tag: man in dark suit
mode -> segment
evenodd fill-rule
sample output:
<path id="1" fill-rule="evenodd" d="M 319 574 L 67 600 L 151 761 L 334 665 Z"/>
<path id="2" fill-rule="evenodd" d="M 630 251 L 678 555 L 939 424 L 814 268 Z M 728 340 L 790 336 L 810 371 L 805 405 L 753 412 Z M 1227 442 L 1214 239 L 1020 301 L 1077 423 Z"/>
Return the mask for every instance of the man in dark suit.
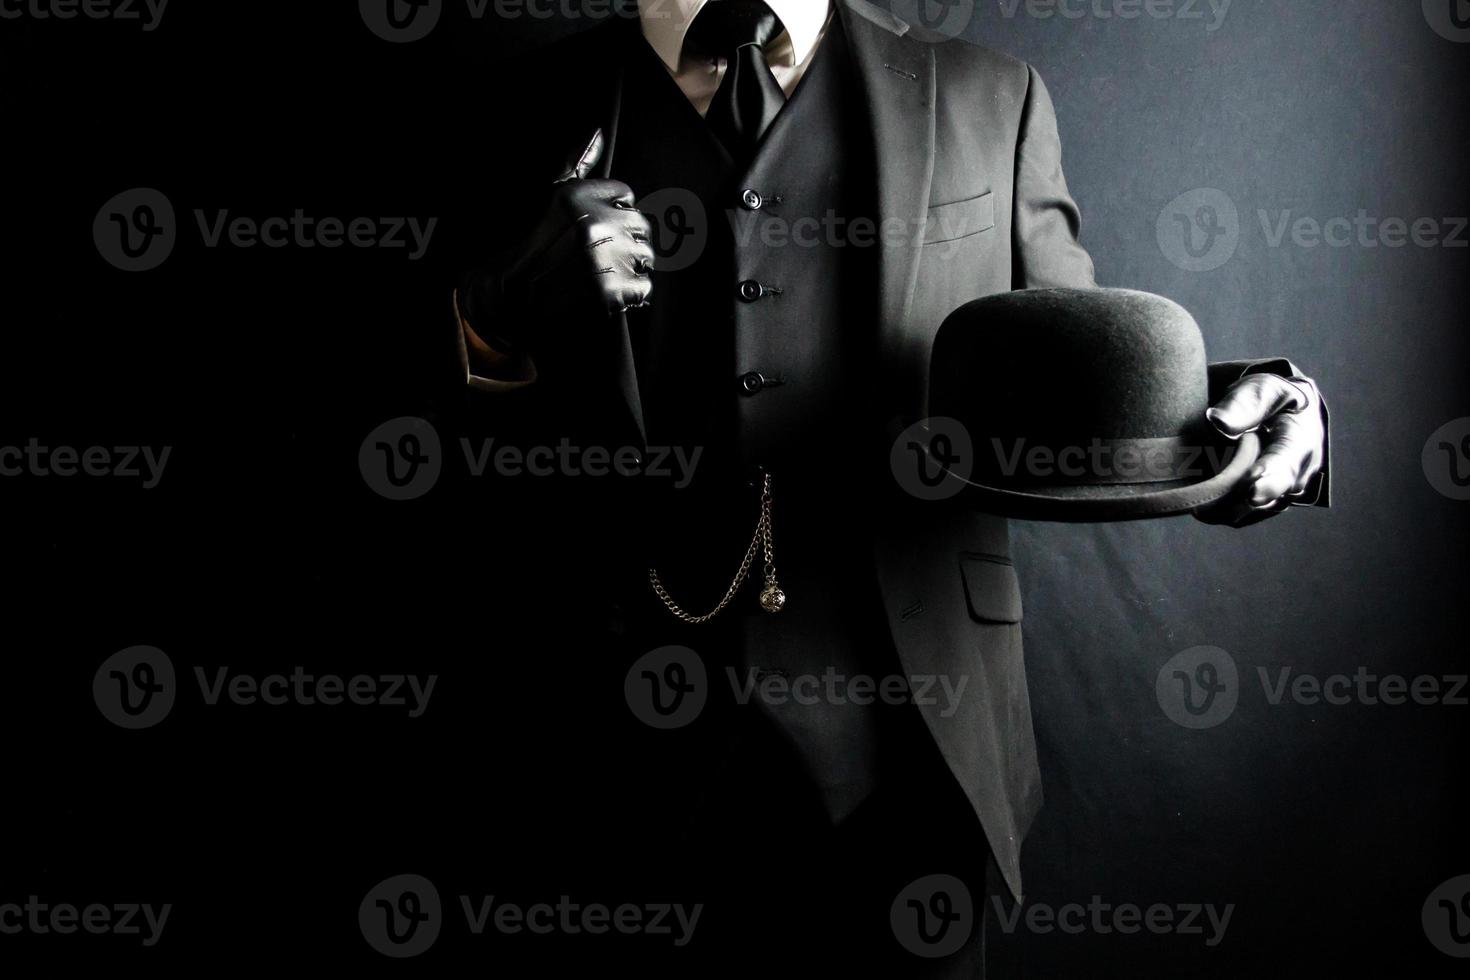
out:
<path id="1" fill-rule="evenodd" d="M 687 739 L 678 778 L 643 785 L 647 813 L 702 858 L 680 862 L 729 901 L 709 903 L 707 947 L 732 957 L 753 928 L 825 963 L 887 964 L 900 975 L 980 975 L 984 929 L 973 923 L 941 957 L 919 948 L 899 920 L 955 907 L 904 891 L 938 872 L 955 876 L 979 916 L 994 896 L 1021 897 L 1020 847 L 1042 801 L 1020 638 L 1021 609 L 1005 519 L 961 508 L 926 505 L 898 491 L 886 467 L 892 435 L 925 415 L 931 344 L 945 315 L 971 299 L 1014 289 L 1094 286 L 1092 262 L 1078 240 L 1079 214 L 1064 181 L 1055 111 L 1038 74 L 1024 63 L 963 41 L 922 39 L 907 23 L 866 1 L 680 0 L 640 4 L 641 17 L 595 28 L 537 56 L 528 112 L 555 120 L 556 133 L 525 149 L 526 178 L 509 192 L 532 205 L 521 228 L 501 221 L 455 293 L 453 337 L 464 425 L 489 427 L 520 443 L 682 450 L 700 463 L 687 487 L 651 479 L 537 492 L 480 520 L 487 533 L 540 552 L 539 594 L 555 593 L 561 618 L 601 624 L 604 656 L 622 672 L 649 650 L 673 645 L 695 654 L 718 701 Z M 1249 524 L 1296 504 L 1325 504 L 1325 416 L 1314 386 L 1283 358 L 1212 365 L 1213 422 L 1229 435 L 1261 430 L 1266 450 L 1237 493 L 1201 517 L 1218 523 Z M 801 840 L 808 860 L 754 897 L 738 843 L 752 835 Z M 904 679 L 909 698 L 771 696 L 815 677 Z M 674 195 L 680 222 L 703 213 L 695 250 L 661 255 L 653 204 Z M 572 148 L 571 161 L 554 167 L 543 155 Z M 916 696 L 928 680 L 951 697 Z"/>

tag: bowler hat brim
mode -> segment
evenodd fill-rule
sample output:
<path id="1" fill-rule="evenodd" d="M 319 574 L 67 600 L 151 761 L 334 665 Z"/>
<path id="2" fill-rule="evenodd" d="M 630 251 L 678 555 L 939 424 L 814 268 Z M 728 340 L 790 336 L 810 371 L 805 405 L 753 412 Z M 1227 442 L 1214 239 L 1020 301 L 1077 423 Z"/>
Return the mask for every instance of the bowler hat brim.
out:
<path id="1" fill-rule="evenodd" d="M 1234 442 L 1234 451 L 1216 472 L 1203 478 L 1132 484 L 1099 484 L 1047 487 L 1022 491 L 989 485 L 949 474 L 963 484 L 959 498 L 976 509 L 1019 520 L 1078 523 L 1115 522 L 1176 516 L 1191 513 L 1225 498 L 1241 482 L 1260 455 L 1260 440 L 1254 432 L 1247 432 Z"/>

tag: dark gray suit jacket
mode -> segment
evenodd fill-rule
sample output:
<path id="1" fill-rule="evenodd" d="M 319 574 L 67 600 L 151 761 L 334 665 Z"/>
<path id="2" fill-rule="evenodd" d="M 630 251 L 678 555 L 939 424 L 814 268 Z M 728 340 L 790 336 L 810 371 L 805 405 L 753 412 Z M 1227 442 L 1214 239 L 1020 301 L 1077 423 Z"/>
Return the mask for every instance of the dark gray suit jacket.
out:
<path id="1" fill-rule="evenodd" d="M 897 237 L 878 248 L 883 416 L 901 425 L 924 417 L 932 341 L 946 314 L 972 299 L 1017 288 L 1094 286 L 1093 262 L 1078 241 L 1079 214 L 1063 175 L 1056 115 L 1048 92 L 1034 69 L 1012 57 L 955 39 L 936 43 L 916 37 L 908 24 L 863 0 L 839 0 L 838 13 L 850 44 L 871 126 L 879 218 L 924 232 Z M 968 690 L 951 716 L 941 716 L 941 704 L 921 705 L 926 724 L 978 818 L 1011 892 L 1021 896 L 1020 848 L 1043 799 L 1022 653 L 1020 589 L 1009 556 L 1008 524 L 1001 518 L 952 507 L 929 505 L 895 496 L 858 533 L 869 534 L 886 617 L 905 675 L 968 676 Z M 603 377 L 608 408 L 635 442 L 642 434 L 642 413 L 631 346 L 623 323 L 589 375 L 571 387 L 592 413 Z M 610 102 L 598 102 L 588 115 L 569 117 L 565 148 L 597 124 L 610 134 L 614 154 L 619 103 L 617 45 L 606 38 L 583 49 L 582 77 L 606 79 Z M 473 397 L 499 398 L 522 387 L 477 375 L 460 325 L 453 332 L 459 368 L 455 376 Z M 1212 389 L 1256 368 L 1296 374 L 1289 361 L 1277 360 L 1212 365 Z M 533 387 L 549 382 L 544 369 Z"/>

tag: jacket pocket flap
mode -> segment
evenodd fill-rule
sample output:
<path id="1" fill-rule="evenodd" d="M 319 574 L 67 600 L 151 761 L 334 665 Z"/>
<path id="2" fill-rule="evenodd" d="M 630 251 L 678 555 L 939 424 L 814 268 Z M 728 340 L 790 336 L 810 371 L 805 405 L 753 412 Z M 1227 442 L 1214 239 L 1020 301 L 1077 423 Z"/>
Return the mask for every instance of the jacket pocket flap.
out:
<path id="1" fill-rule="evenodd" d="M 928 208 L 924 236 L 924 244 L 935 244 L 961 239 L 995 227 L 993 191 L 973 198 Z"/>
<path id="2" fill-rule="evenodd" d="M 976 621 L 1002 623 L 1019 623 L 1023 619 L 1020 587 L 1014 568 L 1008 560 L 995 556 L 972 554 L 961 554 L 960 559 L 961 574 L 965 589 L 969 613 Z"/>

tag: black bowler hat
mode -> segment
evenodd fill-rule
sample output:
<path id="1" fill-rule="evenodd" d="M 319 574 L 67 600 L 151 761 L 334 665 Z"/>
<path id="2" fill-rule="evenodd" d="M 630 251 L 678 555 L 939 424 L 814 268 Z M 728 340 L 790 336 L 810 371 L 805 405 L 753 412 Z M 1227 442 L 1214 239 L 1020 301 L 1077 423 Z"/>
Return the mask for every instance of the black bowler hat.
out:
<path id="1" fill-rule="evenodd" d="M 931 364 L 929 401 L 932 431 L 951 426 L 969 442 L 969 462 L 955 448 L 956 439 L 933 439 L 926 449 L 948 478 L 960 481 L 962 498 L 972 505 L 1004 516 L 1051 521 L 1117 521 L 1185 514 L 1224 497 L 1244 477 L 1259 455 L 1260 444 L 1253 432 L 1231 442 L 1207 420 L 1208 374 L 1203 339 L 1194 318 L 1178 304 L 1151 293 L 1118 289 L 1036 289 L 994 295 L 967 303 L 947 316 L 935 340 Z"/>

